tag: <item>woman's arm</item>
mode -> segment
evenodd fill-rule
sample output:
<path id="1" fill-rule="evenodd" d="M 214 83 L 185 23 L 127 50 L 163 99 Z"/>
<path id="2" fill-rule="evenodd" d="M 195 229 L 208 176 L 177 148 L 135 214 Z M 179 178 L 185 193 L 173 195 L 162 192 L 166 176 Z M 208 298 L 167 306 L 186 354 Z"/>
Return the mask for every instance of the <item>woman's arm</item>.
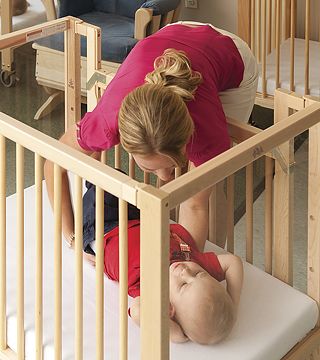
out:
<path id="1" fill-rule="evenodd" d="M 64 235 L 66 239 L 70 239 L 70 235 L 74 233 L 74 218 L 69 185 L 68 176 L 66 170 L 62 169 L 62 230 Z M 61 138 L 60 141 L 65 144 L 81 152 L 90 155 L 94 152 L 86 151 L 80 147 L 77 140 L 76 129 L 76 124 L 72 125 Z M 53 208 L 53 196 L 54 177 L 53 175 L 54 171 L 54 167 L 52 162 L 46 160 L 44 167 L 44 175 L 46 183 L 48 195 L 52 208 Z"/>
<path id="2" fill-rule="evenodd" d="M 199 251 L 203 251 L 206 239 L 207 239 L 208 235 L 209 199 L 210 195 L 212 191 L 212 188 L 209 188 L 198 193 L 189 199 L 184 202 L 180 205 L 179 223 L 186 228 L 193 238 L 197 246 Z M 190 170 L 196 167 L 192 164 L 190 167 Z"/>
<path id="3" fill-rule="evenodd" d="M 222 254 L 217 256 L 223 271 L 224 271 L 227 285 L 227 290 L 237 310 L 240 300 L 241 291 L 243 283 L 243 265 L 242 261 L 238 256 L 231 254 Z"/>

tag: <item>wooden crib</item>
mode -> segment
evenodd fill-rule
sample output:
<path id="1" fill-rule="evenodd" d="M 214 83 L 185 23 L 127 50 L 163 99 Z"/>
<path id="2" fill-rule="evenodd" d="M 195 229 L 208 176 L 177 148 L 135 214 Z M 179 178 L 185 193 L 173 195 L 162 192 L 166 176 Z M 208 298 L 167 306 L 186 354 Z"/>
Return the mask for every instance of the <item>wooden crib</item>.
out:
<path id="1" fill-rule="evenodd" d="M 320 5 L 318 1 L 310 0 L 299 1 L 293 0 L 238 0 L 238 33 L 249 45 L 257 59 L 260 73 L 256 103 L 262 106 L 273 108 L 273 97 L 275 88 L 283 88 L 304 95 L 320 96 L 320 27 L 319 19 Z"/>
<path id="2" fill-rule="evenodd" d="M 232 359 L 319 359 L 320 330 L 318 320 L 318 307 L 320 299 L 320 253 L 319 222 L 320 204 L 319 194 L 320 170 L 318 164 L 320 157 L 318 142 L 320 131 L 320 104 L 310 97 L 302 97 L 283 91 L 275 91 L 275 125 L 263 132 L 232 120 L 229 125 L 230 135 L 236 146 L 192 171 L 159 188 L 140 182 L 78 152 L 0 112 L 0 325 L 0 359 L 102 359 L 106 358 L 157 360 L 190 358 L 207 359 L 215 358 Z M 240 325 L 225 343 L 211 347 L 189 344 L 169 348 L 168 319 L 168 260 L 170 211 L 194 194 L 219 182 L 227 177 L 228 189 L 228 251 L 234 251 L 233 211 L 233 173 L 246 166 L 247 180 L 247 262 L 245 266 L 245 280 L 249 279 L 244 289 L 241 302 L 251 298 L 246 314 L 253 312 L 252 333 L 246 335 L 258 344 L 270 340 L 254 328 L 262 316 L 261 329 L 270 327 L 265 321 L 270 316 L 267 311 L 268 303 L 258 304 L 268 295 L 263 292 L 266 286 L 271 293 L 277 287 L 284 289 L 286 296 L 272 297 L 280 311 L 276 313 L 279 320 L 291 303 L 298 304 L 293 313 L 298 313 L 307 301 L 310 320 L 304 335 L 283 347 L 283 338 L 278 338 L 276 343 L 268 343 L 264 355 L 250 353 L 250 346 L 239 357 L 238 344 L 245 335 Z M 99 75 L 99 29 L 70 17 L 0 37 L 0 49 L 60 31 L 65 31 L 67 43 L 66 62 L 66 118 L 72 121 L 79 119 L 80 93 L 80 73 L 79 34 L 87 36 L 92 47 L 88 49 L 88 77 Z M 308 261 L 308 297 L 292 288 L 292 182 L 294 162 L 292 138 L 309 128 L 309 152 Z M 104 302 L 108 299 L 103 287 L 110 286 L 103 274 L 103 189 L 119 197 L 120 242 L 119 329 L 117 357 L 111 356 L 105 348 Z M 141 212 L 141 333 L 128 322 L 127 269 L 127 202 L 137 206 Z M 265 269 L 267 274 L 250 265 L 253 261 L 252 163 L 263 156 L 266 157 L 266 180 Z M 96 269 L 87 269 L 82 260 L 82 184 L 84 178 L 97 185 L 96 239 L 97 243 Z M 74 174 L 75 234 L 75 253 L 63 246 L 61 231 L 61 167 Z M 84 296 L 86 277 L 95 277 L 95 332 L 94 337 L 95 355 L 83 355 L 86 342 L 84 316 L 88 293 Z M 6 138 L 16 143 L 17 190 L 15 196 L 5 199 Z M 43 192 L 42 167 L 44 158 L 55 162 L 54 181 L 54 217 Z M 35 153 L 35 186 L 23 191 L 24 147 Z M 63 286 L 66 274 L 62 269 L 70 263 L 75 271 L 71 290 Z M 100 84 L 97 80 L 88 93 L 89 109 L 98 100 Z M 45 286 L 49 289 L 49 297 L 53 298 L 49 312 L 55 314 L 50 325 L 45 308 L 47 300 L 43 295 Z M 247 288 L 257 271 L 256 285 L 262 295 L 248 296 Z M 12 310 L 11 286 L 12 272 L 16 272 L 16 305 Z M 66 312 L 74 313 L 74 333 L 67 332 L 69 324 L 63 320 Z M 47 271 L 48 256 L 44 246 L 51 246 L 54 266 Z M 70 291 L 74 294 L 69 308 L 64 308 L 64 293 Z M 303 315 L 299 323 L 292 322 L 292 331 L 305 325 L 306 320 Z M 35 295 L 26 294 L 29 282 L 34 282 Z M 70 336 L 73 340 L 72 346 L 66 354 L 63 348 Z M 278 321 L 271 326 L 270 336 L 277 333 Z M 281 348 L 282 355 L 270 355 L 277 347 Z M 139 353 L 132 353 L 132 346 L 136 350 L 137 342 L 141 343 Z M 50 339 L 44 332 L 45 325 L 51 329 Z M 29 306 L 30 298 L 34 302 L 32 315 Z M 114 308 L 108 311 L 108 318 L 115 312 Z M 244 321 L 244 327 L 250 327 L 250 322 Z M 114 321 L 111 328 L 116 331 L 117 325 Z M 132 160 L 129 173 L 134 173 Z M 31 264 L 23 265 L 32 256 Z M 292 333 L 286 327 L 284 334 Z M 28 211 L 24 211 L 24 204 L 28 205 Z M 15 270 L 7 270 L 13 264 Z M 13 241 L 16 246 L 11 253 Z M 27 322 L 28 317 L 34 320 Z"/>

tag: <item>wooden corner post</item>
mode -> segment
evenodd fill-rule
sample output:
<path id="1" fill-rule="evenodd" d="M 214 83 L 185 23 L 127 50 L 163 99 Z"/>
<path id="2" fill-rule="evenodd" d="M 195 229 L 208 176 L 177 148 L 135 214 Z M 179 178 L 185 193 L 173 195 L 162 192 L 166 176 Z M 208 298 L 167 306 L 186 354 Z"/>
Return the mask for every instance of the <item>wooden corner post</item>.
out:
<path id="1" fill-rule="evenodd" d="M 81 114 L 81 83 L 80 68 L 81 70 L 80 61 L 80 35 L 76 33 L 75 24 L 81 20 L 70 17 L 68 29 L 65 32 L 64 50 L 65 52 L 65 130 L 76 122 L 80 120 Z"/>
<path id="2" fill-rule="evenodd" d="M 241 38 L 250 46 L 251 42 L 251 28 L 250 30 L 251 22 L 251 0 L 238 0 L 238 36 Z"/>
<path id="3" fill-rule="evenodd" d="M 320 168 L 319 164 L 320 158 L 320 147 L 319 143 L 320 133 L 320 125 L 319 123 L 309 129 L 309 156 L 308 179 L 308 265 L 307 269 L 308 275 L 308 295 L 317 301 L 318 305 L 320 304 L 320 193 L 319 189 L 320 177 Z M 309 99 L 306 99 L 306 106 L 310 105 L 313 101 Z"/>
<path id="4" fill-rule="evenodd" d="M 278 148 L 282 155 L 286 168 L 280 165 L 278 161 L 275 162 L 274 191 L 274 248 L 275 252 L 274 275 L 281 280 L 291 285 L 293 280 L 292 248 L 293 206 L 293 171 L 292 166 L 294 158 L 293 145 L 293 139 L 283 144 Z M 275 95 L 274 118 L 275 123 L 276 123 L 288 117 L 290 107 L 287 100 L 288 94 L 276 90 Z"/>
<path id="5" fill-rule="evenodd" d="M 149 186 L 145 186 L 139 190 L 137 195 L 138 205 L 141 212 L 141 221 L 140 258 L 141 264 L 140 268 L 141 282 L 141 356 L 142 360 L 169 360 L 169 256 L 169 205 L 167 193 L 162 190 Z"/>

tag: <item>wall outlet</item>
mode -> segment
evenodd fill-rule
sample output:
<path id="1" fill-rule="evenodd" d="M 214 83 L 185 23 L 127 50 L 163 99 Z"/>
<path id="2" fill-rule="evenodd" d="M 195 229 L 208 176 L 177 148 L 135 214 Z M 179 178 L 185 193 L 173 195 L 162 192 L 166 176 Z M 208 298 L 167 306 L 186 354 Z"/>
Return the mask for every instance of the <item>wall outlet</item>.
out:
<path id="1" fill-rule="evenodd" d="M 188 8 L 194 8 L 194 9 L 198 8 L 198 0 L 185 0 L 185 7 Z"/>

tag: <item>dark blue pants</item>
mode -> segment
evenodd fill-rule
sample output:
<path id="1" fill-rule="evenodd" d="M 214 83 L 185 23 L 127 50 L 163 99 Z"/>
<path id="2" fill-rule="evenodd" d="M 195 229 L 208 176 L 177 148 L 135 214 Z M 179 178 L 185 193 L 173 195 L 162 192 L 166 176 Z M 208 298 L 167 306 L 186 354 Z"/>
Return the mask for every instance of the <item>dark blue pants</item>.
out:
<path id="1" fill-rule="evenodd" d="M 83 197 L 83 250 L 89 253 L 94 253 L 89 245 L 91 242 L 95 240 L 95 207 L 96 195 L 95 186 L 86 180 L 87 190 Z M 118 198 L 108 192 L 104 192 L 104 233 L 111 231 L 114 227 L 118 226 L 119 221 L 118 212 Z M 128 203 L 128 220 L 135 220 L 140 218 L 140 211 L 134 206 Z"/>

